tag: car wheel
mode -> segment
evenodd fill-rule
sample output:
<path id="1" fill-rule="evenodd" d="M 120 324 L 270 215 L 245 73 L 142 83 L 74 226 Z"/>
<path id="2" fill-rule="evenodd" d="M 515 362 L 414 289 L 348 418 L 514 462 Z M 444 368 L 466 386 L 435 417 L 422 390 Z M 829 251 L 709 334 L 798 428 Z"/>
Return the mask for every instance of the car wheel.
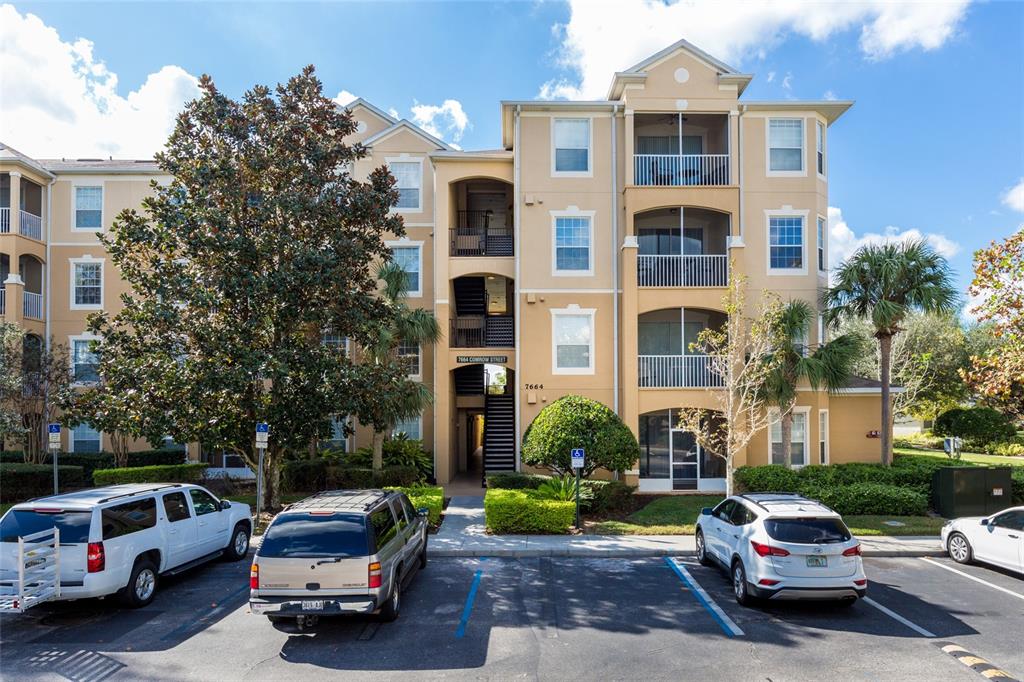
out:
<path id="1" fill-rule="evenodd" d="M 386 622 L 392 622 L 398 618 L 401 604 L 400 599 L 400 583 L 396 573 L 395 584 L 391 594 L 387 602 L 381 609 L 379 614 L 381 619 Z"/>
<path id="2" fill-rule="evenodd" d="M 947 549 L 951 558 L 958 563 L 967 564 L 971 562 L 973 557 L 973 552 L 969 542 L 965 536 L 961 533 L 957 532 L 952 534 L 947 541 Z"/>
<path id="3" fill-rule="evenodd" d="M 151 603 L 155 595 L 158 577 L 156 566 L 150 560 L 140 558 L 135 563 L 128 583 L 122 592 L 122 600 L 125 605 L 131 608 L 141 608 Z"/>
<path id="4" fill-rule="evenodd" d="M 734 563 L 732 569 L 732 579 L 734 595 L 738 604 L 745 606 L 751 604 L 753 598 L 749 595 L 745 570 L 741 561 L 737 559 Z"/>
<path id="5" fill-rule="evenodd" d="M 226 560 L 231 561 L 238 561 L 246 557 L 249 548 L 250 538 L 248 526 L 244 522 L 240 522 L 233 528 L 231 539 L 224 555 Z"/>
<path id="6" fill-rule="evenodd" d="M 698 529 L 695 537 L 696 549 L 696 555 L 698 560 L 701 565 L 707 566 L 711 565 L 711 560 L 707 553 L 703 531 Z"/>

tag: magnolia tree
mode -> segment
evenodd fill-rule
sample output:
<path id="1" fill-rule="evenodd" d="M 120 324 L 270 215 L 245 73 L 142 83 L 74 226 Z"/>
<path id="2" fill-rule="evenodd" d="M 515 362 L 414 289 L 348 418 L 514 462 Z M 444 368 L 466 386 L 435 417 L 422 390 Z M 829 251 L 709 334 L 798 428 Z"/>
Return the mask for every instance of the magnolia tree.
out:
<path id="1" fill-rule="evenodd" d="M 707 389 L 712 403 L 712 408 L 680 408 L 679 428 L 689 431 L 701 449 L 725 459 L 727 495 L 734 493 L 733 477 L 735 456 L 749 444 L 753 437 L 771 425 L 769 382 L 781 371 L 783 358 L 779 351 L 787 342 L 783 320 L 783 305 L 777 297 L 766 292 L 753 317 L 748 317 L 745 302 L 746 278 L 734 276 L 723 302 L 723 308 L 728 316 L 725 325 L 719 329 L 707 328 L 700 333 L 693 349 L 707 355 L 709 371 L 717 378 L 717 387 Z M 779 407 L 778 413 L 781 418 L 793 407 L 791 402 Z"/>
<path id="2" fill-rule="evenodd" d="M 122 211 L 102 239 L 114 264 L 130 288 L 117 315 L 102 313 L 91 316 L 88 329 L 98 335 L 99 383 L 84 394 L 79 418 L 103 421 L 104 427 L 157 443 L 168 435 L 178 442 L 198 442 L 209 448 L 237 453 L 255 466 L 255 423 L 269 422 L 271 433 L 265 460 L 266 483 L 260 509 L 279 507 L 280 464 L 286 452 L 307 450 L 310 442 L 327 438 L 334 414 L 359 414 L 366 402 L 388 393 L 400 378 L 393 366 L 356 365 L 348 355 L 321 341 L 324 333 L 349 338 L 355 345 L 370 345 L 379 326 L 388 324 L 392 310 L 378 295 L 374 263 L 391 258 L 384 236 L 405 234 L 401 218 L 390 212 L 398 197 L 393 178 L 383 166 L 371 173 L 367 182 L 354 181 L 348 170 L 366 151 L 344 141 L 356 128 L 350 115 L 325 96 L 311 66 L 274 90 L 258 85 L 236 101 L 219 92 L 208 75 L 200 80 L 202 95 L 185 106 L 164 149 L 154 158 L 170 182 L 154 184 L 140 211 Z"/>

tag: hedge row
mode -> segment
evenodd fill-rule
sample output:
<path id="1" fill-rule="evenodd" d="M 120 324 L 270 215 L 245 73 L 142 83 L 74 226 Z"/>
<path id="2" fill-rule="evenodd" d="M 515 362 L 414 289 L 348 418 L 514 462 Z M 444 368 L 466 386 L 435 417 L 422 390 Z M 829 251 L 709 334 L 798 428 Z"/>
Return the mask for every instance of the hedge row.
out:
<path id="1" fill-rule="evenodd" d="M 71 453 L 59 452 L 58 457 L 58 465 L 80 466 L 83 470 L 84 480 L 91 481 L 94 470 L 115 468 L 114 454 L 108 452 L 90 453 Z M 185 462 L 185 453 L 180 450 L 157 449 L 134 452 L 128 454 L 128 467 L 180 464 Z M 6 451 L 0 454 L 0 462 L 7 463 L 24 463 L 24 456 L 22 451 Z M 46 453 L 43 463 L 52 466 L 52 461 L 50 453 Z"/>
<path id="2" fill-rule="evenodd" d="M 565 534 L 573 524 L 575 515 L 575 504 L 571 502 L 563 502 L 539 498 L 536 490 L 487 489 L 484 502 L 486 525 L 490 532 L 500 534 Z"/>
<path id="3" fill-rule="evenodd" d="M 809 486 L 802 488 L 800 492 L 814 499 L 819 500 L 844 515 L 894 515 L 898 516 L 911 515 L 919 516 L 927 514 L 928 504 L 928 496 L 919 491 L 881 483 L 854 483 L 852 484 L 828 488 Z"/>
<path id="4" fill-rule="evenodd" d="M 53 465 L 0 462 L 0 503 L 14 503 L 37 497 L 51 495 L 53 491 Z M 60 488 L 62 492 L 83 487 L 85 481 L 82 466 L 58 465 L 58 473 Z"/>
<path id="5" fill-rule="evenodd" d="M 427 508 L 428 512 L 428 519 L 430 524 L 435 527 L 440 525 L 444 501 L 444 495 L 442 487 L 420 486 L 413 486 L 409 487 L 389 487 L 388 489 L 400 490 L 406 494 L 415 509 Z"/>
<path id="6" fill-rule="evenodd" d="M 411 486 L 422 481 L 421 471 L 416 466 L 385 466 L 380 474 L 375 474 L 371 468 L 357 467 L 341 465 L 329 465 L 327 460 L 320 458 L 315 459 L 289 460 L 283 463 L 281 473 L 282 490 L 289 492 L 310 492 L 328 489 L 359 488 L 377 488 L 387 486 Z"/>
<path id="7" fill-rule="evenodd" d="M 190 463 L 188 464 L 158 465 L 151 466 L 105 469 L 100 469 L 93 472 L 94 483 L 98 486 L 131 483 L 162 483 L 167 482 L 196 483 L 202 481 L 208 464 L 204 463 Z"/>

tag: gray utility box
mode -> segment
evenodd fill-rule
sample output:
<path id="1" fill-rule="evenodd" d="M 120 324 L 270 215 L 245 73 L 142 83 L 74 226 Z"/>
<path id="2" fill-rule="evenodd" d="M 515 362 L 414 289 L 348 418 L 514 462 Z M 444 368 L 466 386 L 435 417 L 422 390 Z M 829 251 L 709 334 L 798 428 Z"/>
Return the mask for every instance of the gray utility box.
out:
<path id="1" fill-rule="evenodd" d="M 935 471 L 933 475 L 932 490 L 936 511 L 945 518 L 956 518 L 966 516 L 987 516 L 1006 508 L 1012 506 L 1012 484 L 1010 467 L 944 467 Z"/>

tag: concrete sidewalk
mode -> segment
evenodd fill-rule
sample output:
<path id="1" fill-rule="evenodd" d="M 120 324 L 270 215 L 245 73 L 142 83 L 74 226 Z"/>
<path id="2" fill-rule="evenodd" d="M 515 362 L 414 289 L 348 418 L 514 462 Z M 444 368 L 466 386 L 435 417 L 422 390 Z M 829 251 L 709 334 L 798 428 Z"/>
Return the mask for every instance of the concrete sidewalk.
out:
<path id="1" fill-rule="evenodd" d="M 651 557 L 690 555 L 696 553 L 694 536 L 670 535 L 490 535 L 486 534 L 482 496 L 455 496 L 450 500 L 440 531 L 429 539 L 428 552 L 431 557 L 471 557 L 494 556 L 517 557 Z M 944 554 L 939 538 L 934 536 L 879 536 L 860 538 L 864 556 L 881 557 L 906 557 L 939 556 Z"/>

